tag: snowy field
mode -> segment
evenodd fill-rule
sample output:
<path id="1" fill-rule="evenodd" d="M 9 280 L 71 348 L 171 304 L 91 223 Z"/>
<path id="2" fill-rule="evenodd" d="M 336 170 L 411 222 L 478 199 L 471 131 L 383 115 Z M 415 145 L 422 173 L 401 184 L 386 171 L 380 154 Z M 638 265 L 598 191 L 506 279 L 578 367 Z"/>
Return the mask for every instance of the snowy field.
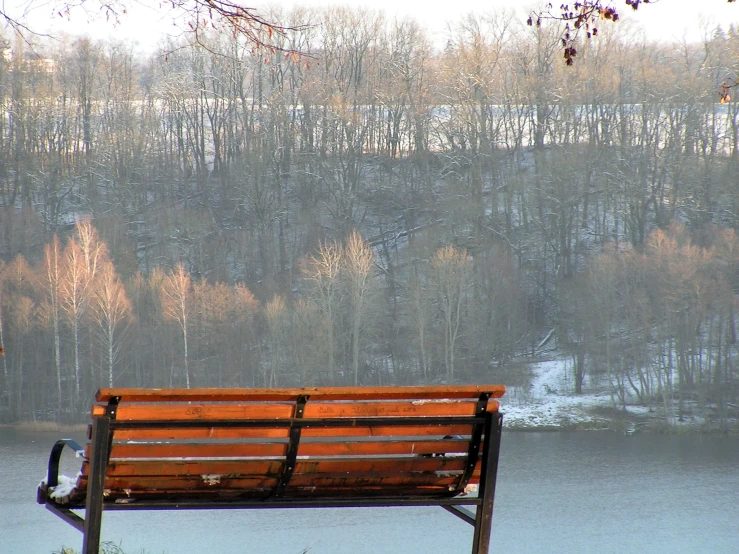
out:
<path id="1" fill-rule="evenodd" d="M 568 428 L 603 429 L 613 428 L 613 421 L 605 417 L 601 417 L 596 414 L 596 408 L 609 408 L 613 406 L 610 394 L 606 392 L 589 393 L 585 386 L 583 394 L 575 395 L 570 362 L 563 359 L 536 363 L 532 365 L 532 377 L 530 387 L 509 387 L 501 402 L 501 410 L 504 415 L 504 427 L 508 429 Z M 628 412 L 635 415 L 645 415 L 648 409 L 637 406 L 629 406 Z"/>

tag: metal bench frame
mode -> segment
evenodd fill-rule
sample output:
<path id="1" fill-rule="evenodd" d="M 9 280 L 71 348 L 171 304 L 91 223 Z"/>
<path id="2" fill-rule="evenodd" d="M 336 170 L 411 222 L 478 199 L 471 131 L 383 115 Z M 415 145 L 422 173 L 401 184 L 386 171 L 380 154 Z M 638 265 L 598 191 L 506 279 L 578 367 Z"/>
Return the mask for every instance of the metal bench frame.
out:
<path id="1" fill-rule="evenodd" d="M 362 495 L 308 499 L 283 498 L 281 494 L 289 480 L 294 467 L 301 430 L 308 427 L 357 426 L 377 424 L 377 420 L 372 418 L 306 419 L 302 417 L 302 410 L 311 394 L 301 395 L 296 403 L 294 417 L 281 420 L 152 420 L 122 421 L 116 419 L 119 397 L 113 397 L 108 401 L 104 414 L 95 416 L 88 432 L 91 448 L 85 505 L 65 505 L 56 502 L 46 490 L 57 486 L 60 459 L 65 446 L 84 455 L 84 449 L 70 439 L 63 439 L 56 442 L 50 454 L 46 484 L 39 487 L 36 501 L 84 534 L 82 554 L 99 554 L 103 510 L 254 509 L 279 508 L 382 507 L 399 506 L 440 506 L 474 527 L 472 554 L 487 554 L 489 550 L 502 425 L 502 413 L 485 409 L 491 394 L 485 392 L 479 396 L 477 415 L 465 418 L 444 416 L 382 418 L 382 425 L 392 426 L 417 425 L 473 424 L 473 434 L 467 465 L 461 481 L 466 484 L 480 457 L 482 462 L 477 497 L 455 496 L 459 490 L 450 491 L 448 496 L 434 495 L 409 496 L 400 498 L 362 497 Z M 166 501 L 158 499 L 138 501 L 134 503 L 104 503 L 104 483 L 115 430 L 142 428 L 191 428 L 264 427 L 284 426 L 290 430 L 284 471 L 274 494 L 263 500 L 239 500 L 218 502 L 211 500 Z M 482 452 L 476 452 L 474 444 L 480 443 L 483 436 Z M 85 509 L 84 519 L 72 509 Z M 474 513 L 465 507 L 476 506 Z"/>

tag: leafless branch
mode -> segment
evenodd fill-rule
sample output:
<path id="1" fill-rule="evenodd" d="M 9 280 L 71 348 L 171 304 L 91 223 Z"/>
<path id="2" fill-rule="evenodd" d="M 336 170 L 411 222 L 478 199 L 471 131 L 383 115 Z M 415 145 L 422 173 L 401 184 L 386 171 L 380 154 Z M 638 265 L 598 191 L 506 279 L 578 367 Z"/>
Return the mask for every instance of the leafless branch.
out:
<path id="1" fill-rule="evenodd" d="M 548 20 L 563 22 L 565 26 L 561 37 L 564 61 L 568 65 L 572 65 L 577 54 L 577 39 L 584 34 L 585 38 L 590 39 L 598 35 L 598 27 L 601 21 L 609 21 L 614 23 L 620 19 L 619 11 L 610 0 L 579 0 L 571 4 L 561 4 L 556 10 L 552 3 L 548 3 L 543 10 L 532 12 L 527 21 L 528 26 L 541 26 L 543 21 Z M 624 0 L 626 5 L 636 12 L 642 4 L 653 4 L 656 0 Z M 727 0 L 731 4 L 737 0 Z"/>
<path id="2" fill-rule="evenodd" d="M 292 33 L 307 29 L 311 25 L 283 25 L 264 16 L 255 8 L 245 6 L 231 0 L 163 0 L 161 7 L 169 10 L 173 18 L 178 19 L 186 32 L 193 35 L 196 43 L 204 45 L 203 34 L 206 29 L 215 29 L 232 33 L 234 37 L 241 37 L 256 50 L 266 50 L 271 53 L 282 52 L 296 60 L 306 54 L 286 45 L 290 43 L 280 40 Z M 51 4 L 53 14 L 71 20 L 75 9 L 82 9 L 92 18 L 101 17 L 114 24 L 119 24 L 126 15 L 131 5 L 140 0 L 62 0 L 60 4 Z M 28 36 L 40 36 L 40 34 L 23 22 L 22 18 L 7 12 L 0 8 L 0 19 L 4 19 L 7 26 L 26 41 Z"/>

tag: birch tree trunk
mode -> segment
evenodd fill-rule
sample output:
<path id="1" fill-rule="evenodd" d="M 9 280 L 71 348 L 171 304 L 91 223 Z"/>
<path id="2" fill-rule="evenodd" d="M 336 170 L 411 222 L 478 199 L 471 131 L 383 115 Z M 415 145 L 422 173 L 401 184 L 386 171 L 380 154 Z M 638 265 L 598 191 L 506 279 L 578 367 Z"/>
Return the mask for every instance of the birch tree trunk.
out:
<path id="1" fill-rule="evenodd" d="M 47 282 L 46 285 L 46 290 L 50 307 L 50 313 L 52 321 L 54 358 L 54 366 L 57 384 L 57 397 L 58 417 L 60 417 L 62 410 L 62 379 L 60 345 L 60 332 L 59 323 L 60 315 L 59 296 L 61 280 L 61 271 L 60 262 L 61 254 L 59 241 L 57 235 L 54 235 L 52 242 L 45 247 L 45 265 Z"/>
<path id="2" fill-rule="evenodd" d="M 191 385 L 191 379 L 189 365 L 188 344 L 188 333 L 191 289 L 192 285 L 190 274 L 186 273 L 183 264 L 178 264 L 172 273 L 164 277 L 161 285 L 160 298 L 164 319 L 176 322 L 182 334 L 185 386 L 189 389 Z"/>

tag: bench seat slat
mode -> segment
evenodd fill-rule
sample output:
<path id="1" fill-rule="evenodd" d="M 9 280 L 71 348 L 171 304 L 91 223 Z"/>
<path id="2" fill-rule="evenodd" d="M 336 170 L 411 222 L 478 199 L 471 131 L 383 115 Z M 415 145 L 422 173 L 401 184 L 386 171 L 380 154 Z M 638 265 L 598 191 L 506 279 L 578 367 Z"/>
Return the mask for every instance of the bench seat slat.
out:
<path id="1" fill-rule="evenodd" d="M 202 489 L 182 490 L 140 491 L 130 495 L 120 492 L 112 493 L 105 498 L 105 505 L 127 505 L 132 507 L 139 502 L 166 501 L 174 505 L 189 503 L 196 505 L 203 505 L 223 503 L 232 503 L 238 501 L 256 501 L 265 503 L 265 508 L 272 498 L 273 488 L 257 489 L 236 488 L 213 490 Z M 448 487 L 420 485 L 394 488 L 390 489 L 386 486 L 362 486 L 362 498 L 368 497 L 404 500 L 416 497 L 439 497 L 448 495 Z M 313 487 L 292 488 L 285 491 L 281 499 L 328 500 L 346 498 L 357 499 L 356 487 L 335 487 L 325 494 L 317 496 Z M 71 507 L 83 507 L 84 500 L 71 501 Z"/>
<path id="2" fill-rule="evenodd" d="M 174 491 L 226 491 L 236 489 L 247 495 L 252 490 L 260 491 L 257 496 L 264 490 L 274 491 L 279 481 L 279 476 L 210 473 L 206 474 L 186 475 L 110 476 L 105 479 L 106 495 L 117 497 L 144 495 L 160 491 L 167 491 L 173 494 L 181 494 Z M 369 486 L 382 486 L 390 488 L 431 487 L 448 490 L 450 486 L 456 486 L 462 473 L 461 469 L 448 469 L 429 472 L 364 472 L 361 476 L 344 472 L 334 473 L 295 473 L 285 491 L 300 488 L 311 488 L 316 497 L 331 495 L 334 488 L 354 488 L 355 492 Z M 478 468 L 473 474 L 467 484 L 478 484 L 480 472 Z M 81 478 L 76 490 L 85 491 L 87 486 L 87 478 Z M 70 497 L 75 498 L 74 492 Z"/>
<path id="3" fill-rule="evenodd" d="M 139 460 L 111 461 L 106 475 L 110 477 L 129 476 L 136 476 L 141 477 L 171 475 L 175 476 L 184 475 L 223 474 L 258 475 L 280 476 L 284 464 L 282 460 L 268 460 L 258 458 L 242 460 L 206 460 L 202 461 L 188 460 Z"/>
<path id="4" fill-rule="evenodd" d="M 185 490 L 200 488 L 205 490 L 226 488 L 275 487 L 279 477 L 207 473 L 202 475 L 183 475 L 179 476 L 165 475 L 154 475 L 143 478 L 138 476 L 132 477 L 110 477 L 105 480 L 106 489 L 118 491 L 130 490 L 135 491 L 180 489 Z M 330 488 L 334 486 L 348 486 L 355 482 L 357 487 L 371 483 L 379 486 L 382 482 L 388 485 L 411 484 L 432 486 L 436 484 L 445 486 L 459 482 L 459 476 L 450 471 L 438 476 L 434 472 L 420 473 L 370 473 L 360 476 L 341 473 L 316 475 L 307 473 L 293 475 L 287 488 L 315 486 L 317 495 L 321 488 Z"/>
<path id="5" fill-rule="evenodd" d="M 280 475 L 284 464 L 283 460 L 248 459 L 244 460 L 142 460 L 111 461 L 109 465 L 107 475 L 111 477 L 132 476 L 144 477 L 170 475 L 234 474 L 245 475 Z M 352 472 L 371 473 L 417 473 L 442 471 L 455 471 L 465 469 L 466 457 L 398 456 L 400 457 L 356 458 L 301 459 L 296 461 L 295 474 L 346 473 Z M 83 464 L 81 481 L 87 481 L 89 464 Z"/>
<path id="6" fill-rule="evenodd" d="M 119 405 L 116 417 L 117 421 L 158 420 L 211 420 L 270 419 L 284 419 L 292 417 L 294 410 L 294 405 L 286 403 L 271 403 L 261 404 L 257 403 L 215 404 L 201 403 L 197 404 L 175 403 L 169 404 L 127 403 Z"/>
<path id="7" fill-rule="evenodd" d="M 293 389 L 215 389 L 211 388 L 191 389 L 117 389 L 103 388 L 96 393 L 96 401 L 107 402 L 112 398 L 117 397 L 127 402 L 150 401 L 285 401 L 295 402 L 300 395 L 310 395 L 313 400 L 415 399 L 447 399 L 476 398 L 482 393 L 491 393 L 493 398 L 501 398 L 505 391 L 504 385 L 489 385 L 481 386 L 472 385 L 468 386 L 381 387 L 332 387 Z"/>
<path id="8" fill-rule="evenodd" d="M 279 427 L 239 427 L 219 428 L 213 427 L 191 428 L 165 428 L 143 429 L 119 429 L 115 431 L 115 440 L 176 440 L 199 439 L 237 439 L 260 438 L 287 438 L 289 434 L 289 428 L 285 426 Z"/>
<path id="9" fill-rule="evenodd" d="M 209 444 L 205 443 L 165 444 L 139 443 L 135 444 L 113 444 L 110 457 L 112 461 L 123 459 L 150 458 L 217 458 L 232 457 L 236 458 L 253 457 L 284 457 L 287 450 L 287 443 L 239 444 Z"/>
<path id="10" fill-rule="evenodd" d="M 205 474 L 202 477 L 198 475 L 188 476 L 150 476 L 145 478 L 137 477 L 112 477 L 106 478 L 105 487 L 109 495 L 126 495 L 143 494 L 147 492 L 164 491 L 181 491 L 210 490 L 215 491 L 231 489 L 239 489 L 246 491 L 253 489 L 273 490 L 279 481 L 279 477 L 259 476 L 244 476 L 240 475 L 224 476 Z"/>
<path id="11" fill-rule="evenodd" d="M 289 434 L 289 429 L 283 426 L 274 428 L 270 427 L 254 428 L 241 427 L 221 428 L 200 428 L 120 429 L 114 433 L 117 440 L 198 439 L 208 438 L 219 439 L 264 438 L 286 438 Z M 336 436 L 355 437 L 372 436 L 376 437 L 389 436 L 423 436 L 470 435 L 472 427 L 470 424 L 389 426 L 378 422 L 377 425 L 367 426 L 323 428 L 319 427 L 304 427 L 301 433 L 301 437 L 332 437 Z"/>
<path id="12" fill-rule="evenodd" d="M 187 475 L 113 476 L 106 478 L 105 485 L 107 496 L 134 496 L 160 491 L 190 491 L 195 490 L 214 491 L 240 489 L 242 493 L 251 489 L 272 490 L 277 486 L 279 476 L 228 474 L 215 474 Z M 462 469 L 449 470 L 442 471 L 405 473 L 401 472 L 367 472 L 359 476 L 343 472 L 337 473 L 295 473 L 287 489 L 312 487 L 316 496 L 325 496 L 335 488 L 355 487 L 355 492 L 366 486 L 386 486 L 390 487 L 403 486 L 436 486 L 447 488 L 458 483 Z M 87 478 L 81 478 L 77 490 L 85 491 L 87 484 Z M 479 481 L 480 473 L 478 469 L 468 483 L 474 484 Z"/>
<path id="13" fill-rule="evenodd" d="M 161 404 L 143 403 L 125 403 L 118 406 L 116 421 L 171 420 L 175 421 L 192 420 L 213 420 L 288 419 L 292 417 L 294 410 L 294 405 L 286 403 L 201 403 L 194 404 L 182 403 L 165 403 Z M 397 417 L 475 416 L 477 401 L 462 401 L 442 402 L 418 400 L 411 401 L 363 402 L 358 403 L 340 402 L 308 402 L 303 415 L 304 419 L 351 418 Z"/>
<path id="14" fill-rule="evenodd" d="M 160 460 L 127 461 L 111 463 L 107 477 L 136 477 L 144 479 L 149 477 L 207 475 L 277 476 L 281 475 L 283 464 L 282 460 L 231 460 L 183 461 L 171 462 Z M 296 461 L 294 475 L 349 474 L 388 474 L 452 472 L 462 471 L 465 467 L 466 459 L 461 457 L 442 457 L 408 456 L 403 458 L 349 459 L 305 459 Z M 86 486 L 89 466 L 84 464 L 79 482 L 81 486 Z M 474 470 L 479 471 L 479 462 Z"/>
<path id="15" fill-rule="evenodd" d="M 404 436 L 408 437 L 417 436 L 458 436 L 471 435 L 473 425 L 465 424 L 427 425 L 423 426 L 419 425 L 389 426 L 378 421 L 378 425 L 366 426 L 322 428 L 318 427 L 304 427 L 300 437 L 307 438 L 331 437 L 335 436 L 354 437 L 362 436 L 373 437 Z"/>
<path id="16" fill-rule="evenodd" d="M 463 401 L 441 402 L 419 400 L 418 401 L 360 402 L 353 403 L 345 402 L 319 402 L 310 401 L 305 405 L 304 419 L 379 417 L 422 417 L 445 416 L 475 416 L 477 401 Z"/>
<path id="17" fill-rule="evenodd" d="M 185 443 L 177 444 L 113 444 L 110 460 L 138 458 L 207 458 L 232 457 L 285 456 L 287 451 L 287 443 L 270 443 L 256 444 L 252 443 L 232 444 Z M 415 440 L 369 441 L 353 442 L 345 437 L 337 437 L 338 442 L 301 442 L 297 452 L 298 456 L 386 455 L 403 454 L 433 454 L 466 453 L 470 442 L 463 440 L 443 440 L 429 441 Z"/>
<path id="18" fill-rule="evenodd" d="M 391 489 L 384 485 L 382 486 L 365 486 L 361 487 L 363 497 L 369 497 L 374 496 L 381 497 L 405 499 L 416 496 L 446 496 L 449 492 L 449 486 L 432 486 L 417 485 L 404 487 L 400 485 Z M 330 494 L 325 495 L 326 498 L 344 497 L 352 498 L 356 498 L 357 494 L 357 487 L 353 486 L 335 487 L 331 489 Z M 294 488 L 286 490 L 285 497 L 294 498 L 316 498 L 315 491 L 310 487 L 305 487 L 301 488 Z"/>

